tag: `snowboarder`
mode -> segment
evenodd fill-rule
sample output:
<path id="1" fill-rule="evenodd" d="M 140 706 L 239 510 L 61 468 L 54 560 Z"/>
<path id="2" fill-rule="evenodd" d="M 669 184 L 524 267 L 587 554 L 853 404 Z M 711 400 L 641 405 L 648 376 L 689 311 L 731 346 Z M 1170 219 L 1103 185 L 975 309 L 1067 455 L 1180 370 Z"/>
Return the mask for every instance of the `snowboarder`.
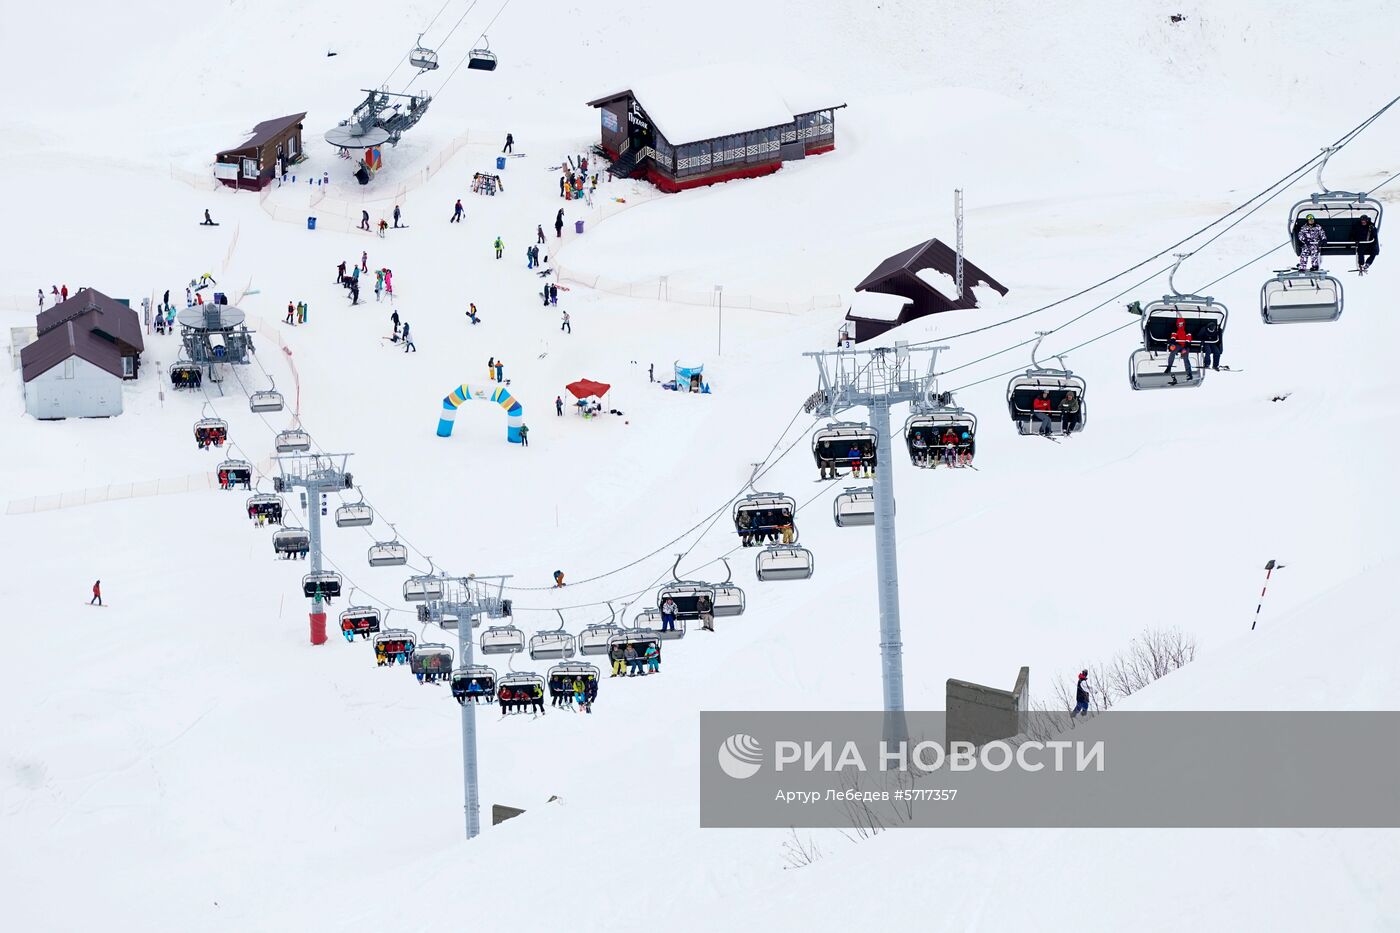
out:
<path id="1" fill-rule="evenodd" d="M 546 241 L 545 235 L 543 230 L 542 225 L 537 225 L 537 244 L 543 245 Z"/>
<path id="2" fill-rule="evenodd" d="M 458 223 L 462 220 L 464 209 L 461 199 L 456 199 L 453 214 L 450 220 L 451 223 Z"/>
<path id="3" fill-rule="evenodd" d="M 494 379 L 495 371 L 495 361 L 494 356 L 488 357 L 488 381 L 492 381 Z"/>
<path id="4" fill-rule="evenodd" d="M 391 321 L 393 328 L 394 341 L 396 342 L 399 336 L 400 328 L 400 317 L 396 309 L 391 315 Z"/>
<path id="5" fill-rule="evenodd" d="M 1087 669 L 1081 671 L 1078 676 L 1076 688 L 1076 703 L 1071 715 L 1072 719 L 1081 714 L 1087 716 L 1089 702 L 1090 688 L 1087 682 L 1088 674 Z"/>
<path id="6" fill-rule="evenodd" d="M 476 307 L 474 303 L 470 303 L 467 314 L 473 325 L 479 324 L 479 320 Z"/>
<path id="7" fill-rule="evenodd" d="M 554 584 L 555 588 L 561 588 L 565 586 L 563 570 L 556 570 L 553 574 Z"/>
<path id="8" fill-rule="evenodd" d="M 295 306 L 293 302 L 289 300 L 286 317 L 284 323 L 292 325 L 295 325 L 294 314 L 295 316 Z"/>
<path id="9" fill-rule="evenodd" d="M 554 226 L 556 231 L 556 238 L 561 238 L 564 224 L 564 209 L 560 208 L 557 214 Z"/>
<path id="10" fill-rule="evenodd" d="M 1176 328 L 1169 339 L 1168 348 L 1169 352 L 1165 374 L 1171 376 L 1175 360 L 1178 355 L 1182 358 L 1188 382 L 1193 378 L 1192 367 L 1190 359 L 1190 349 L 1191 337 L 1185 328 L 1185 322 L 1183 318 L 1176 318 Z M 1178 384 L 1178 380 L 1173 376 L 1170 381 L 1171 386 Z"/>
<path id="11" fill-rule="evenodd" d="M 522 424 L 520 431 L 521 446 L 528 447 L 528 436 L 529 430 L 528 426 Z"/>
<path id="12" fill-rule="evenodd" d="M 1201 364 L 1203 369 L 1208 366 L 1218 372 L 1220 368 L 1220 359 L 1223 348 L 1223 336 L 1216 321 L 1208 320 L 1200 333 L 1200 340 L 1203 346 L 1203 354 Z"/>
<path id="13" fill-rule="evenodd" d="M 497 384 L 503 382 L 503 361 L 497 360 L 495 363 L 495 375 Z"/>
<path id="14" fill-rule="evenodd" d="M 401 213 L 400 206 L 396 204 L 393 209 L 392 215 L 393 219 L 393 228 L 399 228 L 400 226 Z"/>
<path id="15" fill-rule="evenodd" d="M 204 211 L 204 218 L 201 225 L 212 226 L 218 225 L 211 219 L 210 211 L 206 208 Z"/>
<path id="16" fill-rule="evenodd" d="M 509 131 L 506 135 L 505 143 L 502 150 L 502 153 L 513 153 L 513 136 Z"/>
<path id="17" fill-rule="evenodd" d="M 1352 226 L 1351 236 L 1357 245 L 1357 272 L 1362 275 L 1367 273 L 1378 252 L 1377 229 L 1368 216 L 1362 215 Z"/>
<path id="18" fill-rule="evenodd" d="M 1321 247 L 1326 244 L 1327 238 L 1324 229 L 1317 223 L 1313 214 L 1309 213 L 1304 220 L 1295 224 L 1294 232 L 1299 248 L 1299 257 L 1298 270 L 1317 272 L 1320 268 Z"/>
<path id="19" fill-rule="evenodd" d="M 561 332 L 566 332 L 571 334 L 571 327 L 570 316 L 567 311 L 562 311 L 562 317 Z"/>
<path id="20" fill-rule="evenodd" d="M 90 605 L 95 604 L 101 606 L 102 602 L 100 579 L 93 584 L 92 591 L 92 598 L 90 601 Z"/>
<path id="21" fill-rule="evenodd" d="M 341 261 L 337 267 L 337 284 L 343 284 L 347 266 L 347 261 Z"/>
<path id="22" fill-rule="evenodd" d="M 408 322 L 404 321 L 402 327 L 402 339 L 404 346 L 403 352 L 407 353 L 411 350 L 416 353 L 416 347 L 413 343 L 410 336 L 410 326 Z"/>
<path id="23" fill-rule="evenodd" d="M 362 210 L 362 219 L 360 224 L 360 228 L 366 231 L 370 231 L 371 229 L 369 212 L 366 210 Z"/>
<path id="24" fill-rule="evenodd" d="M 503 242 L 499 234 L 495 239 L 494 243 L 495 257 L 498 261 L 502 258 L 503 248 Z"/>

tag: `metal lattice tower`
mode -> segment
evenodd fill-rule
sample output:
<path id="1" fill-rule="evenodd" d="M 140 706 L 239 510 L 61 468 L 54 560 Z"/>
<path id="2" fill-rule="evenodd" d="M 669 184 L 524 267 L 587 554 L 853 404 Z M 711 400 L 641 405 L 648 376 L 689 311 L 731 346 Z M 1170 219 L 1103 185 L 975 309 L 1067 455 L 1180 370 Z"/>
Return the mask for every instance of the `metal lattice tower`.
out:
<path id="1" fill-rule="evenodd" d="M 922 411 L 935 405 L 936 382 L 934 372 L 937 355 L 945 346 L 910 349 L 903 341 L 890 348 L 809 352 L 803 355 L 815 359 L 819 373 L 819 389 L 808 399 L 807 410 L 821 417 L 833 417 L 853 407 L 865 407 L 869 413 L 869 422 L 877 437 L 874 491 L 877 587 L 879 606 L 884 709 L 886 714 L 885 735 L 892 739 L 902 739 L 908 734 L 905 725 L 897 554 L 895 526 L 890 408 L 905 401 Z"/>
<path id="2" fill-rule="evenodd" d="M 353 488 L 353 476 L 345 469 L 350 454 L 294 454 L 274 457 L 279 473 L 274 479 L 274 490 L 280 493 L 300 488 L 307 497 L 307 505 L 310 565 L 312 574 L 320 574 L 323 570 L 321 526 L 321 500 L 324 493 Z M 312 644 L 323 644 L 326 640 L 325 632 L 326 614 L 319 591 L 313 599 L 310 621 Z"/>
<path id="3" fill-rule="evenodd" d="M 954 205 L 956 232 L 956 261 L 955 278 L 958 298 L 962 298 L 964 294 L 964 226 L 963 191 L 960 187 L 954 191 Z"/>
<path id="4" fill-rule="evenodd" d="M 510 600 L 503 599 L 501 594 L 510 575 L 454 577 L 439 573 L 410 578 L 423 583 L 437 582 L 432 591 L 441 593 L 441 597 L 427 600 L 420 609 L 420 620 L 435 624 L 445 631 L 457 631 L 459 666 L 473 665 L 473 629 L 479 626 L 482 615 L 494 619 L 506 617 L 512 614 Z M 480 809 L 476 731 L 476 703 L 464 702 L 461 709 L 461 718 L 466 836 L 470 840 L 480 833 Z"/>

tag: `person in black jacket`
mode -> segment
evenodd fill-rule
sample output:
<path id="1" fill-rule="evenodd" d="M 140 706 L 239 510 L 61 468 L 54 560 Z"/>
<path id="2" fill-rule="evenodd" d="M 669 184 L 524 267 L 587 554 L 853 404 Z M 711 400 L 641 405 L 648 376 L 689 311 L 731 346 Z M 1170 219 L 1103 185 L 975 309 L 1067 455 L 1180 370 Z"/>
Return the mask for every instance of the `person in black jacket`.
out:
<path id="1" fill-rule="evenodd" d="M 1071 714 L 1071 719 L 1081 714 L 1087 716 L 1089 704 L 1090 688 L 1087 682 L 1088 674 L 1087 669 L 1079 672 L 1076 689 L 1076 704 Z"/>
<path id="2" fill-rule="evenodd" d="M 1378 252 L 1378 231 L 1376 226 L 1367 215 L 1362 215 L 1353 224 L 1351 230 L 1351 236 L 1357 245 L 1357 273 L 1364 275 L 1368 271 Z"/>
<path id="3" fill-rule="evenodd" d="M 1220 359 L 1223 349 L 1223 335 L 1217 322 L 1208 320 L 1196 337 L 1202 346 L 1203 354 L 1201 365 L 1202 369 L 1209 367 L 1218 372 L 1220 368 Z"/>

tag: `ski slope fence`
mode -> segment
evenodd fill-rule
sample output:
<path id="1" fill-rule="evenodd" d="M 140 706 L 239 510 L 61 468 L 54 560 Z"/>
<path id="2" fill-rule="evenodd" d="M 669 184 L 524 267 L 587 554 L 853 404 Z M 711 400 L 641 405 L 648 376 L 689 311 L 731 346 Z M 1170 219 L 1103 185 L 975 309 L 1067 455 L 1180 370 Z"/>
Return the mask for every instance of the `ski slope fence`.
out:
<path id="1" fill-rule="evenodd" d="M 105 502 L 128 499 L 181 494 L 220 488 L 215 469 L 186 475 L 123 483 L 116 483 L 8 501 L 5 511 L 5 515 L 19 515 L 98 504 Z M 272 470 L 271 459 L 265 459 L 256 465 L 263 474 Z"/>

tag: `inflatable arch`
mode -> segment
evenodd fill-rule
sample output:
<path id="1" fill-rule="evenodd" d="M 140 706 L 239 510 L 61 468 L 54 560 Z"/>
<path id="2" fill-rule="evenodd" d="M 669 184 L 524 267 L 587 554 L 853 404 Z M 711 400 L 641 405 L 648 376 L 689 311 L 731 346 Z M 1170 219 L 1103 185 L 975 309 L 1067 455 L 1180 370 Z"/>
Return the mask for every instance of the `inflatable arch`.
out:
<path id="1" fill-rule="evenodd" d="M 503 387 L 494 387 L 489 392 L 482 390 L 474 391 L 466 384 L 458 387 L 443 399 L 442 410 L 436 433 L 441 437 L 450 437 L 458 407 L 471 398 L 488 399 L 505 409 L 508 419 L 507 439 L 509 443 L 521 443 L 521 429 L 523 422 L 523 406 Z"/>

